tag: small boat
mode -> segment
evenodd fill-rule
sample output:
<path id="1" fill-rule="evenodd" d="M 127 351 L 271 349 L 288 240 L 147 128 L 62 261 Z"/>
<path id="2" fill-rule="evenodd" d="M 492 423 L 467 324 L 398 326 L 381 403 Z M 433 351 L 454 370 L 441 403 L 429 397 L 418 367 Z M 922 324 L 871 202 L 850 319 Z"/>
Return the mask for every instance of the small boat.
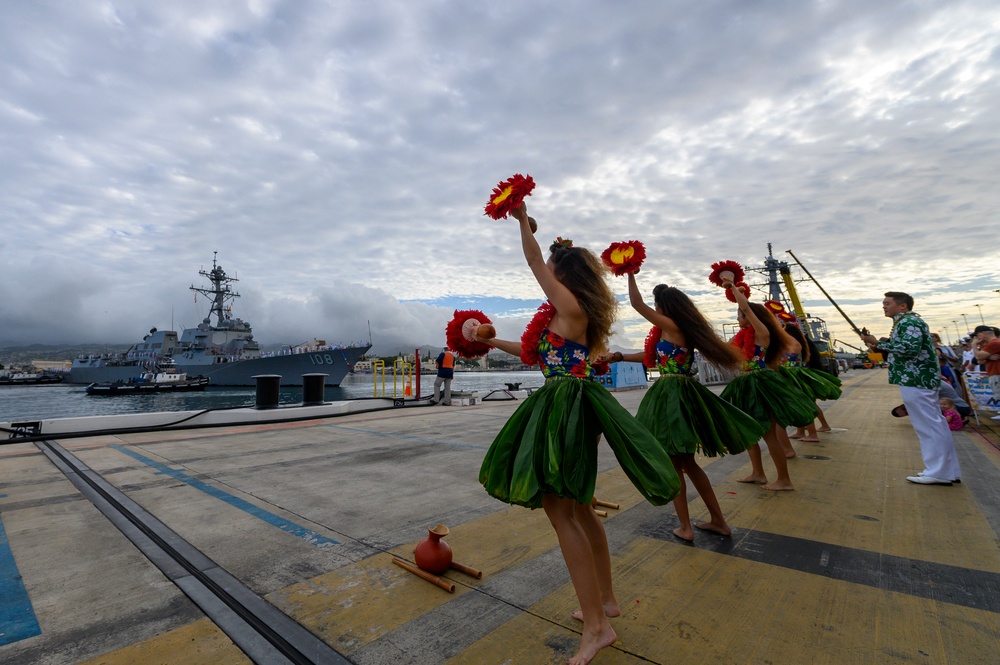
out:
<path id="1" fill-rule="evenodd" d="M 86 389 L 87 395 L 122 395 L 171 392 L 202 391 L 210 382 L 210 378 L 198 375 L 189 379 L 184 371 L 179 371 L 173 363 L 164 361 L 133 379 L 89 384 Z"/>
<path id="2" fill-rule="evenodd" d="M 0 386 L 50 385 L 63 382 L 63 377 L 44 373 L 37 373 L 32 370 L 23 371 L 5 370 L 0 370 Z"/>

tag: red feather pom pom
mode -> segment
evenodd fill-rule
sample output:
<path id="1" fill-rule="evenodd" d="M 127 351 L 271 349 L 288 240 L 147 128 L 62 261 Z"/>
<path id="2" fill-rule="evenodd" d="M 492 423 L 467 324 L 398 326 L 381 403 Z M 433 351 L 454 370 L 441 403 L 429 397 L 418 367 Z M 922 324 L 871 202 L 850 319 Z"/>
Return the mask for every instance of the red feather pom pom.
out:
<path id="1" fill-rule="evenodd" d="M 485 214 L 496 220 L 507 217 L 509 213 L 520 205 L 525 197 L 529 195 L 535 187 L 535 183 L 530 175 L 524 176 L 516 174 L 507 180 L 501 182 L 494 188 L 489 201 L 485 207 Z"/>
<path id="2" fill-rule="evenodd" d="M 775 300 L 768 300 L 763 303 L 765 307 L 769 310 L 783 323 L 795 322 L 797 318 L 785 310 L 784 306 L 779 302 Z"/>
<path id="3" fill-rule="evenodd" d="M 595 375 L 600 376 L 606 375 L 610 370 L 610 365 L 608 361 L 604 360 L 600 360 L 589 363 Z"/>
<path id="4" fill-rule="evenodd" d="M 746 283 L 739 281 L 734 286 L 734 288 L 739 289 L 748 300 L 751 294 L 750 287 Z M 726 289 L 725 293 L 727 298 L 730 302 L 737 303 L 737 302 L 732 289 Z"/>
<path id="5" fill-rule="evenodd" d="M 637 272 L 641 266 L 646 256 L 644 246 L 639 240 L 612 243 L 601 255 L 601 259 L 611 270 L 614 275 L 619 276 Z"/>
<path id="6" fill-rule="evenodd" d="M 492 348 L 488 345 L 475 340 L 473 336 L 480 325 L 493 323 L 483 312 L 476 310 L 455 310 L 453 319 L 446 325 L 446 336 L 448 347 L 464 358 L 471 359 L 483 356 Z"/>
<path id="7" fill-rule="evenodd" d="M 712 271 L 708 277 L 709 281 L 718 286 L 723 287 L 723 281 L 720 275 L 723 272 L 729 272 L 733 274 L 732 282 L 739 283 L 743 281 L 745 273 L 739 263 L 730 260 L 726 260 L 712 264 Z"/>

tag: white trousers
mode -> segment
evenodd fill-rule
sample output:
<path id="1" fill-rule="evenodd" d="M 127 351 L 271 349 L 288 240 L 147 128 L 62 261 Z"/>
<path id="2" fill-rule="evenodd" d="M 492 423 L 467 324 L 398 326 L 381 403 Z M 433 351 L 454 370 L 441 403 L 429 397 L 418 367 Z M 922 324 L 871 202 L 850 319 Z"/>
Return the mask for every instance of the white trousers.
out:
<path id="1" fill-rule="evenodd" d="M 953 480 L 962 478 L 953 437 L 940 408 L 938 391 L 905 386 L 900 386 L 900 391 L 912 425 L 919 439 L 923 461 L 925 466 L 924 475 L 943 480 Z"/>

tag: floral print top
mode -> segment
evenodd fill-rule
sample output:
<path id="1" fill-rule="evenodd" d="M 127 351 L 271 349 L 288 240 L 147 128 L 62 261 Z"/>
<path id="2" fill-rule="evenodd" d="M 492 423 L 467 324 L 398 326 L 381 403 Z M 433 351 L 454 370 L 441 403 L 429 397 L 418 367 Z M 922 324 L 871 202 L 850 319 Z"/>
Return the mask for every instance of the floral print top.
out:
<path id="1" fill-rule="evenodd" d="M 888 341 L 879 343 L 879 347 L 888 351 L 889 383 L 903 386 L 934 390 L 938 390 L 940 383 L 940 369 L 935 346 L 927 325 L 915 312 L 904 312 L 893 317 L 893 328 Z"/>
<path id="2" fill-rule="evenodd" d="M 790 367 L 803 367 L 799 354 L 795 353 L 787 353 L 786 356 L 785 366 Z"/>
<path id="3" fill-rule="evenodd" d="M 692 367 L 694 355 L 684 347 L 676 345 L 668 341 L 661 339 L 656 345 L 655 349 L 656 357 L 656 367 L 661 375 L 678 374 L 688 376 L 692 375 Z"/>
<path id="4" fill-rule="evenodd" d="M 746 372 L 767 369 L 766 361 L 765 359 L 766 349 L 758 345 L 754 345 L 752 357 L 744 361 L 743 366 L 743 371 Z"/>
<path id="5" fill-rule="evenodd" d="M 588 355 L 589 351 L 587 346 L 568 340 L 557 334 L 546 329 L 539 338 L 538 347 L 538 355 L 542 372 L 546 378 L 566 376 L 587 379 L 593 378 L 595 372 L 589 363 Z"/>

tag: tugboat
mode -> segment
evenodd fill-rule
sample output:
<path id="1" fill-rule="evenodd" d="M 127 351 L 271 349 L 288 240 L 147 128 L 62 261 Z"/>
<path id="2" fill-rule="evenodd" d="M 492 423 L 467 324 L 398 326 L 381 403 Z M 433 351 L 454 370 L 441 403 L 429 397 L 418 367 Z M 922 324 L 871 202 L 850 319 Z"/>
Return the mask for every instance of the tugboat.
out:
<path id="1" fill-rule="evenodd" d="M 301 386 L 303 374 L 326 373 L 325 386 L 338 386 L 354 365 L 370 349 L 370 343 L 357 343 L 341 346 L 332 346 L 318 340 L 311 344 L 283 348 L 279 353 L 263 354 L 248 322 L 231 316 L 232 308 L 226 303 L 241 296 L 229 287 L 237 278 L 229 277 L 214 257 L 211 271 L 198 271 L 212 283 L 210 288 L 189 287 L 193 291 L 207 296 L 211 302 L 210 313 L 196 328 L 184 329 L 179 337 L 177 331 L 159 331 L 155 328 L 125 353 L 81 356 L 73 360 L 68 383 L 79 384 L 125 382 L 141 373 L 146 363 L 173 360 L 179 370 L 190 375 L 203 375 L 209 378 L 213 386 L 255 386 L 255 375 L 281 375 L 281 386 Z"/>
<path id="2" fill-rule="evenodd" d="M 93 383 L 87 386 L 86 391 L 88 395 L 100 395 L 104 396 L 153 393 L 158 392 L 175 392 L 202 391 L 210 382 L 209 377 L 199 376 L 188 379 L 186 373 L 179 371 L 172 361 L 164 361 L 135 378 L 124 381 L 120 380 L 102 383 Z"/>

